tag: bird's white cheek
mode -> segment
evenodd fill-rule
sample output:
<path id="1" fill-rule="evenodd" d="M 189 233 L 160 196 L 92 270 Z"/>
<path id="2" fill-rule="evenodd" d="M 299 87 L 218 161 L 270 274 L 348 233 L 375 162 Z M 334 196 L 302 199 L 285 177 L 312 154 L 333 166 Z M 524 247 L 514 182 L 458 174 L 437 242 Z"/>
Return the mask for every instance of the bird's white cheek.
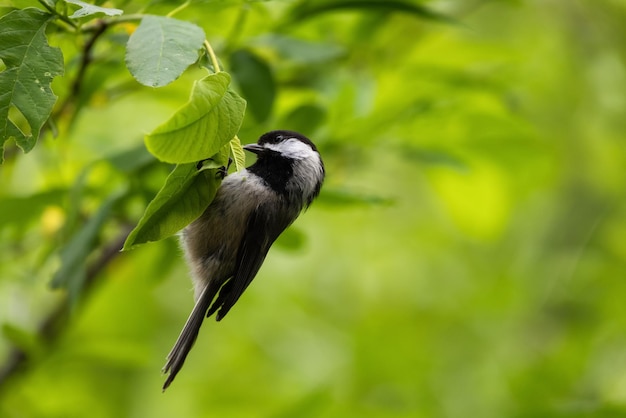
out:
<path id="1" fill-rule="evenodd" d="M 296 160 L 300 160 L 312 158 L 317 153 L 311 149 L 309 145 L 295 138 L 291 138 L 279 144 L 266 144 L 265 147 L 272 150 L 278 152 L 285 157 L 290 158 Z"/>

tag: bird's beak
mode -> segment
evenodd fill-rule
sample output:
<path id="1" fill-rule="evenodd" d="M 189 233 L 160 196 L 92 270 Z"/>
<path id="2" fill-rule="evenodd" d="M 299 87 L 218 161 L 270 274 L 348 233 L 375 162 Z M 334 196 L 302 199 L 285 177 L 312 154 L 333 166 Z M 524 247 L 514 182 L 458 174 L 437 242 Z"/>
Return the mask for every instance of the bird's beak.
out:
<path id="1" fill-rule="evenodd" d="M 257 155 L 264 151 L 265 149 L 264 147 L 258 144 L 254 143 L 250 144 L 243 146 L 244 149 L 250 152 L 257 154 Z"/>

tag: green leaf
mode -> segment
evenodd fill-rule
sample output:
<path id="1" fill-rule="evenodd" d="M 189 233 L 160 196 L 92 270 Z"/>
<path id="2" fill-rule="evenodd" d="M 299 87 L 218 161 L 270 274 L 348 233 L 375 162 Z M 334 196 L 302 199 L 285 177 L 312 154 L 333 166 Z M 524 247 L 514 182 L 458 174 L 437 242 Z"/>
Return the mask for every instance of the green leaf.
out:
<path id="1" fill-rule="evenodd" d="M 50 47 L 45 36 L 45 29 L 52 16 L 34 8 L 13 11 L 0 18 L 0 58 L 6 68 L 0 74 L 0 162 L 2 162 L 3 145 L 11 137 L 24 152 L 31 151 L 38 139 L 42 126 L 49 117 L 57 97 L 53 94 L 50 85 L 55 76 L 62 75 L 64 71 L 62 54 L 59 49 Z M 18 126 L 20 118 L 24 123 Z"/>
<path id="2" fill-rule="evenodd" d="M 198 60 L 200 50 L 205 39 L 205 34 L 202 28 L 192 23 L 166 17 L 146 15 L 138 27 L 128 40 L 126 54 L 126 64 L 133 77 L 140 83 L 147 86 L 156 87 L 164 86 L 175 80 L 192 64 Z"/>
<path id="3" fill-rule="evenodd" d="M 262 59 L 249 51 L 241 49 L 233 52 L 230 58 L 232 73 L 247 101 L 249 110 L 256 120 L 260 123 L 264 122 L 270 116 L 276 94 L 276 84 L 269 65 Z"/>
<path id="4" fill-rule="evenodd" d="M 228 89 L 231 77 L 225 72 L 215 73 L 195 82 L 189 102 L 180 109 L 166 122 L 147 135 L 145 140 L 148 150 L 160 160 L 178 164 L 195 162 L 212 157 L 236 135 L 243 120 L 246 102 L 235 93 Z"/>
<path id="5" fill-rule="evenodd" d="M 326 1 L 306 2 L 296 3 L 288 15 L 291 22 L 311 18 L 324 13 L 333 12 L 344 10 L 378 10 L 400 12 L 414 15 L 419 18 L 449 23 L 458 23 L 455 19 L 433 10 L 427 7 L 422 5 L 400 0 L 324 0 Z"/>
<path id="6" fill-rule="evenodd" d="M 225 144 L 216 155 L 211 158 L 218 164 L 218 168 L 223 168 L 228 166 L 229 164 L 229 159 L 231 154 L 230 149 L 230 142 L 226 144 Z"/>
<path id="7" fill-rule="evenodd" d="M 288 115 L 284 117 L 280 125 L 287 129 L 299 132 L 303 132 L 312 133 L 323 123 L 326 118 L 327 111 L 324 107 L 314 104 L 304 104 L 291 111 Z"/>
<path id="8" fill-rule="evenodd" d="M 105 159 L 114 167 L 119 171 L 128 174 L 141 169 L 153 163 L 157 163 L 157 161 L 152 154 L 148 152 L 143 144 L 138 144 L 138 146 L 125 150 L 119 152 L 109 156 L 105 156 Z"/>
<path id="9" fill-rule="evenodd" d="M 77 10 L 69 17 L 74 19 L 92 15 L 99 13 L 102 13 L 108 16 L 117 16 L 123 14 L 123 10 L 119 9 L 111 8 L 107 8 L 94 5 L 78 0 L 65 0 L 65 2 L 71 4 L 81 7 Z"/>
<path id="10" fill-rule="evenodd" d="M 245 168 L 245 161 L 246 159 L 244 150 L 238 137 L 236 135 L 229 143 L 230 151 L 231 156 L 232 154 L 234 164 L 237 172 Z"/>
<path id="11" fill-rule="evenodd" d="M 216 168 L 198 170 L 196 163 L 177 165 L 166 180 L 165 184 L 148 206 L 138 224 L 129 235 L 124 244 L 123 250 L 128 250 L 138 245 L 163 239 L 174 234 L 200 216 L 213 199 L 220 182 L 216 177 Z"/>
<path id="12" fill-rule="evenodd" d="M 393 199 L 383 197 L 375 195 L 369 195 L 363 194 L 349 190 L 339 189 L 330 189 L 326 188 L 318 200 L 320 203 L 332 206 L 370 205 L 389 205 L 394 203 Z"/>

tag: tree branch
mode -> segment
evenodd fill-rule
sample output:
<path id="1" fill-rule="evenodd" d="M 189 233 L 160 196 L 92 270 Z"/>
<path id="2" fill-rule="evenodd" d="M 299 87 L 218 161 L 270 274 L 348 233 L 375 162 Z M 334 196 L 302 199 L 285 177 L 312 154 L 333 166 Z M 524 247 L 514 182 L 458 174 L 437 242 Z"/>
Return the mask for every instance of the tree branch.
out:
<path id="1" fill-rule="evenodd" d="M 59 106 L 57 111 L 52 115 L 51 119 L 56 119 L 65 113 L 75 101 L 77 101 L 81 91 L 87 69 L 89 65 L 93 60 L 92 53 L 93 48 L 96 42 L 104 33 L 110 25 L 105 19 L 100 19 L 92 24 L 91 36 L 87 40 L 82 49 L 80 64 L 78 71 L 71 85 L 69 94 L 61 105 Z"/>
<path id="2" fill-rule="evenodd" d="M 39 340 L 48 346 L 54 343 L 60 337 L 70 321 L 71 304 L 67 295 L 43 320 L 38 328 L 37 333 Z M 118 256 L 125 240 L 132 227 L 127 226 L 120 233 L 118 237 L 106 246 L 105 246 L 97 259 L 88 267 L 84 287 L 83 295 L 88 295 L 93 289 L 102 272 L 110 262 Z M 28 367 L 29 357 L 29 353 L 23 349 L 15 346 L 8 355 L 5 363 L 0 369 L 0 393 L 3 388 L 8 386 L 9 382 Z"/>

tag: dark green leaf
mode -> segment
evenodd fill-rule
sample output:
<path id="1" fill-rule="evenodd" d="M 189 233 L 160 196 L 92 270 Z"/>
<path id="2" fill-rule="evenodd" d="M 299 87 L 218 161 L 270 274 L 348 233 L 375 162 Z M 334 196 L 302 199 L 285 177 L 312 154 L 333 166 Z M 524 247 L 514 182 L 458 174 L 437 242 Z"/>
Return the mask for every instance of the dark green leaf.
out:
<path id="1" fill-rule="evenodd" d="M 399 12 L 411 14 L 419 18 L 450 23 L 458 23 L 455 19 L 433 10 L 427 7 L 422 5 L 400 0 L 324 0 L 326 1 L 306 2 L 301 2 L 291 9 L 289 16 L 292 21 L 308 19 L 324 13 L 334 12 L 344 10 L 370 10 L 379 11 L 381 10 Z"/>
<path id="2" fill-rule="evenodd" d="M 38 139 L 42 127 L 50 115 L 57 98 L 52 91 L 50 85 L 54 77 L 64 73 L 63 58 L 60 49 L 50 47 L 45 36 L 45 29 L 52 16 L 33 7 L 21 10 L 15 10 L 0 18 L 0 59 L 4 62 L 5 70 L 0 73 L 0 162 L 2 161 L 3 145 L 6 140 L 13 138 L 24 152 L 30 151 Z M 25 123 L 18 123 L 21 118 Z"/>
<path id="3" fill-rule="evenodd" d="M 270 35 L 264 35 L 256 38 L 251 42 L 255 45 L 269 47 L 275 50 L 282 58 L 291 60 L 299 64 L 311 64 L 324 62 L 336 59 L 345 54 L 345 49 L 337 45 L 329 43 L 313 42 L 283 35 L 272 34 Z"/>
<path id="4" fill-rule="evenodd" d="M 149 151 L 158 158 L 163 161 L 180 164 L 194 162 L 209 158 L 215 154 L 236 135 L 242 122 L 246 104 L 244 100 L 228 88 L 230 81 L 230 76 L 224 72 L 220 72 L 196 81 L 189 102 L 175 113 L 170 119 L 145 137 L 146 145 Z"/>
<path id="5" fill-rule="evenodd" d="M 264 60 L 252 53 L 246 50 L 237 50 L 230 57 L 232 73 L 247 101 L 249 110 L 256 120 L 261 123 L 267 120 L 271 113 L 276 93 L 276 85 L 270 68 Z"/>
<path id="6" fill-rule="evenodd" d="M 156 162 L 154 156 L 150 154 L 142 143 L 140 145 L 134 148 L 117 153 L 106 158 L 108 162 L 114 166 L 118 170 L 125 173 L 129 173 L 137 170 L 151 163 Z"/>
<path id="7" fill-rule="evenodd" d="M 96 14 L 102 13 L 108 16 L 115 16 L 123 14 L 123 10 L 119 9 L 111 8 L 107 8 L 94 5 L 78 0 L 63 0 L 68 3 L 81 7 L 73 13 L 69 18 L 79 18 Z"/>
<path id="8" fill-rule="evenodd" d="M 135 79 L 143 85 L 154 87 L 159 87 L 167 85 L 176 79 L 186 70 L 188 66 L 197 61 L 199 57 L 199 51 L 205 39 L 204 31 L 198 26 L 188 22 L 166 17 L 148 15 L 143 18 L 139 26 L 128 40 L 126 56 L 126 63 L 129 70 Z"/>
<path id="9" fill-rule="evenodd" d="M 326 119 L 326 110 L 320 106 L 312 104 L 305 104 L 295 109 L 286 116 L 280 125 L 287 129 L 304 133 L 311 133 Z"/>
<path id="10" fill-rule="evenodd" d="M 196 163 L 177 165 L 166 180 L 165 184 L 148 206 L 138 224 L 129 235 L 124 245 L 124 250 L 128 250 L 138 245 L 163 239 L 174 234 L 200 216 L 215 196 L 219 181 L 216 177 L 216 168 L 198 170 Z"/>

